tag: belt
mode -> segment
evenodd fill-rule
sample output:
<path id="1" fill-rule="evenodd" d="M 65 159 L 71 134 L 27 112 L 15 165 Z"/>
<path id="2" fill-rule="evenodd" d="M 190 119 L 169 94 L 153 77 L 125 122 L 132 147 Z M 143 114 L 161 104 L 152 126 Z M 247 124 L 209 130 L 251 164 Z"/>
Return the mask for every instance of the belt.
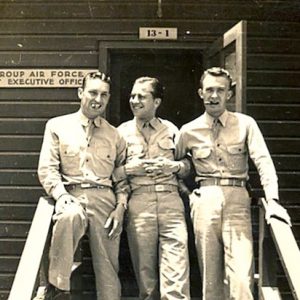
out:
<path id="1" fill-rule="evenodd" d="M 207 178 L 209 179 L 204 179 L 199 182 L 199 186 L 211 186 L 215 185 L 220 186 L 231 186 L 242 187 L 246 187 L 246 180 L 241 179 L 237 179 L 215 178 Z"/>
<path id="2" fill-rule="evenodd" d="M 73 184 L 65 185 L 66 190 L 68 191 L 73 190 L 77 188 L 84 189 L 111 189 L 111 187 L 103 185 L 88 183 L 80 183 L 76 184 Z"/>
<path id="3" fill-rule="evenodd" d="M 143 193 L 160 192 L 169 192 L 178 191 L 178 186 L 166 184 L 158 184 L 156 185 L 147 185 L 141 186 L 132 191 L 132 193 Z"/>

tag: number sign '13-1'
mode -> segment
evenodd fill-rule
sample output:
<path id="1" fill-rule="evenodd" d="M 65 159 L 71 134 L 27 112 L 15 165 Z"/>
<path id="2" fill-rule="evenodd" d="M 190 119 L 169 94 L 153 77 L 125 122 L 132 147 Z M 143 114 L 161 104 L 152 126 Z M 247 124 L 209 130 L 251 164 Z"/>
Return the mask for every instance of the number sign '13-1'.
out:
<path id="1" fill-rule="evenodd" d="M 163 40 L 176 40 L 177 38 L 177 28 L 154 27 L 153 27 L 140 27 L 139 30 L 139 37 L 140 39 Z"/>

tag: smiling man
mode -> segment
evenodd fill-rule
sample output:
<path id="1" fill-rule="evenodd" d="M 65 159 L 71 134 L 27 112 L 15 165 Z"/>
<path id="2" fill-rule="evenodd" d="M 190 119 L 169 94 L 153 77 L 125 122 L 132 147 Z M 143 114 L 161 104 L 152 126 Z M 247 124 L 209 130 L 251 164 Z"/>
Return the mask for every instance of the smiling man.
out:
<path id="1" fill-rule="evenodd" d="M 39 179 L 48 195 L 52 196 L 56 202 L 55 207 L 54 223 L 49 258 L 50 262 L 49 271 L 49 286 L 45 299 L 57 299 L 63 291 L 70 291 L 70 279 L 73 261 L 73 255 L 82 236 L 88 233 L 95 275 L 98 300 L 120 300 L 120 284 L 118 276 L 118 260 L 120 235 L 122 228 L 123 216 L 126 206 L 129 187 L 126 180 L 112 181 L 112 175 L 114 168 L 124 164 L 126 153 L 126 144 L 116 129 L 112 126 L 102 117 L 110 97 L 110 79 L 104 74 L 100 72 L 88 73 L 83 81 L 83 85 L 78 90 L 78 95 L 81 100 L 80 110 L 74 113 L 54 118 L 48 121 L 46 125 L 45 134 L 40 156 L 38 171 Z"/>
<path id="2" fill-rule="evenodd" d="M 203 99 L 206 112 L 181 128 L 178 139 L 176 159 L 181 159 L 187 155 L 191 156 L 196 173 L 196 182 L 198 186 L 190 196 L 191 216 L 193 221 L 195 241 L 202 278 L 203 300 L 253 300 L 251 291 L 253 258 L 250 206 L 250 198 L 246 189 L 246 182 L 248 178 L 248 157 L 250 156 L 258 170 L 268 205 L 266 215 L 267 221 L 273 216 L 278 216 L 290 225 L 290 219 L 284 208 L 278 204 L 278 188 L 276 172 L 268 150 L 262 135 L 254 119 L 244 114 L 227 111 L 226 106 L 232 95 L 232 80 L 230 75 L 226 70 L 217 67 L 206 70 L 202 76 L 200 82 L 199 96 Z"/>
<path id="3" fill-rule="evenodd" d="M 139 300 L 159 300 L 190 299 L 189 284 L 189 267 L 187 237 L 187 232 L 183 202 L 179 195 L 176 174 L 186 172 L 184 162 L 174 162 L 174 156 L 175 148 L 174 139 L 178 129 L 170 122 L 157 117 L 156 112 L 163 99 L 163 88 L 161 84 L 156 78 L 143 77 L 136 80 L 132 89 L 129 102 L 135 118 L 120 125 L 118 129 L 127 142 L 126 166 L 119 168 L 119 176 L 127 176 L 131 187 L 132 192 L 128 206 L 128 222 L 126 227 L 131 255 L 139 289 Z"/>

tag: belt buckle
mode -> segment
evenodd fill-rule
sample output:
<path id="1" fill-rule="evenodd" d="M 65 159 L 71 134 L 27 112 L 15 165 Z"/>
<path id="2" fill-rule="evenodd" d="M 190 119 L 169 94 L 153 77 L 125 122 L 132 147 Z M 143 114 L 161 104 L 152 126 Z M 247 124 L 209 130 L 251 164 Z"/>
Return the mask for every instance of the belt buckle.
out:
<path id="1" fill-rule="evenodd" d="M 86 188 L 90 188 L 91 186 L 91 184 L 89 183 L 82 183 L 80 184 L 81 188 L 85 189 Z"/>
<path id="2" fill-rule="evenodd" d="M 165 191 L 165 189 L 164 185 L 155 185 L 155 191 L 157 192 L 161 192 Z"/>
<path id="3" fill-rule="evenodd" d="M 224 185 L 228 185 L 227 186 L 231 185 L 231 180 L 227 178 L 223 179 L 224 181 Z"/>

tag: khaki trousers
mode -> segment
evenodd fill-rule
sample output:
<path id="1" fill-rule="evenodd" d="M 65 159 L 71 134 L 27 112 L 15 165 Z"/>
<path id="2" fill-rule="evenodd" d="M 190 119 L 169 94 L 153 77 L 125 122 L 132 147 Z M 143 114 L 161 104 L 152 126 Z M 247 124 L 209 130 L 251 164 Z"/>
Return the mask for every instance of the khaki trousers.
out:
<path id="1" fill-rule="evenodd" d="M 120 299 L 121 290 L 118 275 L 119 267 L 118 263 L 119 247 L 119 237 L 113 240 L 108 239 L 108 230 L 104 229 L 104 225 L 110 213 L 115 207 L 116 201 L 115 196 L 111 189 L 82 189 L 77 187 L 69 192 L 80 200 L 81 205 L 73 204 L 65 211 L 59 214 L 55 214 L 53 218 L 55 222 L 53 227 L 53 231 L 49 256 L 50 263 L 49 270 L 49 282 L 60 289 L 66 290 L 70 290 L 70 277 L 74 254 L 80 240 L 85 233 L 89 236 L 89 240 L 95 276 L 97 295 L 97 300 L 116 300 Z"/>
<path id="2" fill-rule="evenodd" d="M 206 186 L 200 188 L 197 193 L 193 192 L 190 197 L 191 215 L 194 229 L 196 246 L 200 270 L 202 274 L 203 300 L 252 300 L 253 298 L 251 291 L 253 274 L 253 254 L 250 200 L 246 188 L 226 186 Z"/>
<path id="3" fill-rule="evenodd" d="M 139 288 L 139 299 L 148 300 L 154 300 L 161 299 L 165 300 L 186 299 L 190 299 L 189 282 L 189 264 L 187 238 L 187 231 L 183 203 L 177 192 L 156 192 L 151 193 L 133 194 L 129 202 L 128 215 L 128 224 L 127 229 L 129 246 L 135 272 Z"/>

